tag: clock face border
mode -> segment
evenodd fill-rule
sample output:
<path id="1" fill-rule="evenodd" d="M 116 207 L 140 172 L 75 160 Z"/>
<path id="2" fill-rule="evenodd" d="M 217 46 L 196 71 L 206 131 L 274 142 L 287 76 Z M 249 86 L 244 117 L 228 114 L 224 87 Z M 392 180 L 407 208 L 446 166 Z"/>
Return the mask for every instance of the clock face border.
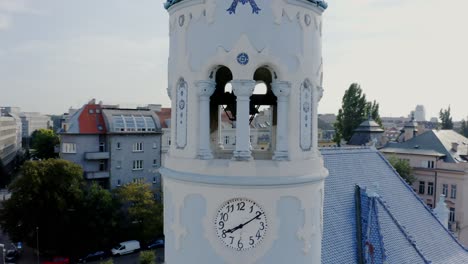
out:
<path id="1" fill-rule="evenodd" d="M 215 233 L 222 245 L 226 248 L 239 252 L 244 252 L 255 249 L 259 245 L 265 240 L 268 228 L 268 224 L 267 215 L 264 210 L 263 207 L 253 200 L 245 197 L 238 197 L 224 201 L 216 212 L 214 223 L 215 225 Z M 260 238 L 255 240 L 257 233 L 252 234 L 252 236 L 247 235 L 248 239 L 244 239 L 243 244 L 249 246 L 240 248 L 239 247 L 231 246 L 234 243 L 227 243 L 226 239 L 230 237 L 222 238 L 222 231 L 232 229 L 239 227 L 240 224 L 250 225 L 249 227 L 250 231 L 256 224 L 260 226 L 258 230 Z M 220 228 L 220 224 L 221 214 L 225 214 L 229 215 L 240 211 L 244 211 L 241 215 L 237 215 L 235 220 L 239 220 L 236 223 Z M 261 219 L 262 225 L 255 219 L 258 212 L 262 213 L 257 216 Z M 249 240 L 253 237 L 255 241 L 253 244 L 249 244 Z M 247 213 L 249 208 L 254 208 L 251 212 Z M 237 229 L 232 233 L 243 231 Z M 245 208 L 240 204 L 244 203 Z M 244 224 L 251 220 L 253 221 L 246 224 Z M 244 208 L 245 210 L 238 210 Z M 238 241 L 241 241 L 240 237 Z"/>

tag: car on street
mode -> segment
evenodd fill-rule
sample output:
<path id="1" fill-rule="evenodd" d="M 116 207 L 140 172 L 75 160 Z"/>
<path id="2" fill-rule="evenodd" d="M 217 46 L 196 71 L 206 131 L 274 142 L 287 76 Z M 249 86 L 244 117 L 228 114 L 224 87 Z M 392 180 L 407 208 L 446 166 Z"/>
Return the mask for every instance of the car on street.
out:
<path id="1" fill-rule="evenodd" d="M 152 241 L 146 245 L 146 248 L 149 249 L 164 248 L 164 239 L 157 239 Z"/>
<path id="2" fill-rule="evenodd" d="M 130 241 L 121 242 L 111 250 L 113 256 L 118 256 L 131 253 L 136 252 L 140 250 L 140 242 L 136 240 L 132 240 Z"/>
<path id="3" fill-rule="evenodd" d="M 67 257 L 59 256 L 55 256 L 50 259 L 51 260 L 43 261 L 42 264 L 69 264 L 70 262 L 69 258 Z"/>
<path id="4" fill-rule="evenodd" d="M 17 260 L 19 256 L 19 252 L 17 250 L 11 249 L 9 250 L 7 250 L 5 256 L 5 263 L 16 263 Z"/>
<path id="5" fill-rule="evenodd" d="M 83 257 L 78 260 L 78 263 L 85 263 L 91 261 L 102 260 L 109 257 L 109 255 L 107 252 L 103 251 L 98 251 L 90 253 Z"/>

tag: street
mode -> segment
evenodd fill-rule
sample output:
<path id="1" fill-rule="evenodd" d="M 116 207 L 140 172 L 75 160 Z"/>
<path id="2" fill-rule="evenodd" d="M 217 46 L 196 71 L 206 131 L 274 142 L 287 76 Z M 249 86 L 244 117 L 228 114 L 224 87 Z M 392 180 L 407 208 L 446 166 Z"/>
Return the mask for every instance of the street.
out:
<path id="1" fill-rule="evenodd" d="M 116 264 L 139 264 L 139 256 L 140 252 L 116 257 L 113 258 L 113 263 Z M 165 249 L 161 248 L 155 250 L 156 254 L 157 264 L 161 264 L 163 263 L 164 255 L 164 250 Z M 94 264 L 98 264 L 104 261 L 96 261 L 94 262 L 90 262 L 88 263 Z"/>

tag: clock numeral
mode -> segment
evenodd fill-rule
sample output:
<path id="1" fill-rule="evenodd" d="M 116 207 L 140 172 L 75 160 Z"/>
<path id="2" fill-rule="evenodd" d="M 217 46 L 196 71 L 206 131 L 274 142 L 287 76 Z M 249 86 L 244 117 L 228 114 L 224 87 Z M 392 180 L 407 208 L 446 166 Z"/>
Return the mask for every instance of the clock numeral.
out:
<path id="1" fill-rule="evenodd" d="M 242 249 L 243 247 L 243 242 L 242 244 L 241 239 L 239 239 L 238 242 L 237 247 L 238 245 L 238 249 Z"/>
<path id="2" fill-rule="evenodd" d="M 260 222 L 261 227 L 260 230 L 264 230 L 265 228 L 264 223 L 262 222 Z"/>
<path id="3" fill-rule="evenodd" d="M 227 213 L 233 212 L 234 210 L 234 204 L 230 204 L 232 205 L 228 205 L 227 208 Z"/>
<path id="4" fill-rule="evenodd" d="M 245 204 L 245 202 L 240 202 L 238 203 L 237 204 L 237 210 L 240 211 L 244 211 L 245 209 L 244 210 Z"/>
<path id="5" fill-rule="evenodd" d="M 249 241 L 249 245 L 253 245 L 255 242 L 252 235 L 251 237 L 250 235 Z"/>
<path id="6" fill-rule="evenodd" d="M 259 211 L 256 211 L 256 215 L 257 215 L 256 219 L 260 219 L 260 216 L 263 214 Z"/>
<path id="7" fill-rule="evenodd" d="M 226 232 L 226 230 L 223 230 L 222 233 L 222 237 L 223 239 L 227 237 Z"/>
<path id="8" fill-rule="evenodd" d="M 259 229 L 256 234 L 257 241 L 258 240 L 261 238 L 261 234 Z"/>
<path id="9" fill-rule="evenodd" d="M 229 236 L 229 237 L 231 240 L 230 244 L 232 245 L 234 240 L 234 237 L 233 236 Z"/>
<path id="10" fill-rule="evenodd" d="M 219 225 L 219 229 L 223 229 L 224 227 L 224 223 L 225 222 L 221 221 L 217 224 Z"/>
<path id="11" fill-rule="evenodd" d="M 226 213 L 222 213 L 221 216 L 222 221 L 226 222 L 227 220 L 228 222 L 228 214 Z"/>
<path id="12" fill-rule="evenodd" d="M 253 211 L 254 206 L 252 206 L 254 205 L 250 206 L 250 212 L 248 213 L 252 213 Z"/>

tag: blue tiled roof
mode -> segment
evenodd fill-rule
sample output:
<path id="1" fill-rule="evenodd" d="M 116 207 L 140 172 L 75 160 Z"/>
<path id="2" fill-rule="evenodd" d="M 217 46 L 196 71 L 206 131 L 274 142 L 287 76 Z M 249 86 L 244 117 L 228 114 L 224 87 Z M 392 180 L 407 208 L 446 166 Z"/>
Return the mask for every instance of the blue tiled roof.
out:
<path id="1" fill-rule="evenodd" d="M 358 263 L 356 209 L 354 194 L 356 184 L 362 188 L 370 188 L 378 182 L 379 187 L 376 192 L 379 196 L 374 199 L 374 205 L 362 208 L 369 214 L 369 210 L 373 210 L 374 220 L 371 224 L 370 241 L 378 247 L 379 258 L 386 259 L 388 263 L 430 263 L 435 264 L 439 263 L 450 264 L 468 263 L 468 252 L 436 218 L 432 212 L 417 195 L 399 176 L 383 156 L 377 150 L 368 148 L 335 148 L 321 150 L 325 164 L 330 174 L 325 181 L 324 218 L 324 228 L 322 244 L 322 264 L 349 264 Z M 368 202 L 363 199 L 362 203 Z"/>
<path id="2" fill-rule="evenodd" d="M 318 6 L 324 9 L 327 9 L 328 5 L 324 0 L 305 0 L 307 1 L 317 5 Z M 183 0 L 167 0 L 164 4 L 165 9 L 169 9 L 172 6 L 180 2 L 185 1 Z"/>

